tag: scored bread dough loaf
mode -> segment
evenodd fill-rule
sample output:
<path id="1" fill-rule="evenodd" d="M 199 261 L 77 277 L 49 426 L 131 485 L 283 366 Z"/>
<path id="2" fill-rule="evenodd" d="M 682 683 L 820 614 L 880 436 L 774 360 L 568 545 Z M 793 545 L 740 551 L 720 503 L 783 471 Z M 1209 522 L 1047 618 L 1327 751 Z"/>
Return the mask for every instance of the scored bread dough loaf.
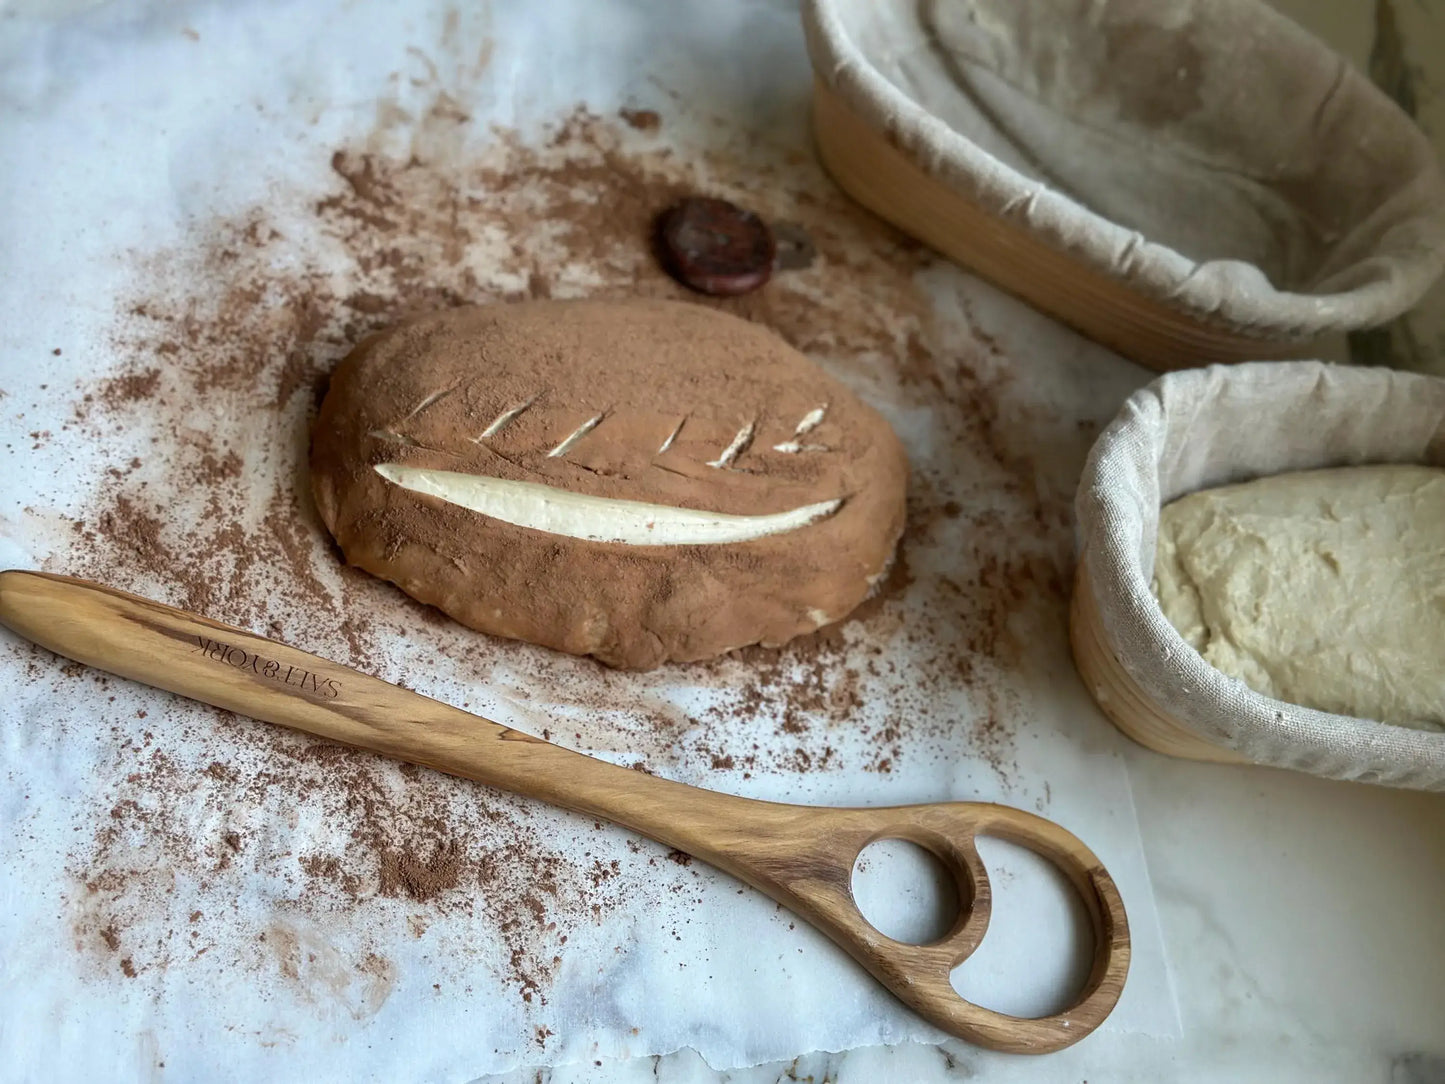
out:
<path id="1" fill-rule="evenodd" d="M 350 561 L 474 628 L 631 668 L 708 658 L 748 644 L 777 645 L 846 616 L 884 576 L 904 523 L 907 461 L 888 423 L 836 380 L 764 327 L 702 306 L 655 300 L 626 301 L 543 301 L 457 309 L 412 320 L 363 341 L 336 369 L 313 431 L 312 480 L 320 515 Z"/>
<path id="2" fill-rule="evenodd" d="M 1306 707 L 1423 729 L 1445 730 L 1445 469 L 1404 465 L 1336 468 L 1288 473 L 1190 494 L 1161 510 L 1153 588 L 1166 617 L 1207 662 L 1262 694 Z"/>

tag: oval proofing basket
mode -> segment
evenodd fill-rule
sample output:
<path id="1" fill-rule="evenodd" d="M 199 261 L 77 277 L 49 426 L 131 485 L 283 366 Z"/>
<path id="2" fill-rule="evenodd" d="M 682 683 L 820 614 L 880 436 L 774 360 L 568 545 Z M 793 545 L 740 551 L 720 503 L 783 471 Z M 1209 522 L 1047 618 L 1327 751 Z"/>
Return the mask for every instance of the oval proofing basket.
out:
<path id="1" fill-rule="evenodd" d="M 814 126 L 820 158 L 841 187 L 884 218 L 1083 333 L 1159 370 L 1280 355 L 1321 335 L 1383 323 L 1411 306 L 1439 274 L 1445 255 L 1445 186 L 1429 143 L 1402 111 L 1335 53 L 1259 0 L 1159 0 L 1148 4 L 1082 0 L 804 0 L 804 18 L 815 75 Z"/>
<path id="2" fill-rule="evenodd" d="M 1298 769 L 1327 777 L 1445 791 L 1445 735 L 1313 710 L 1263 696 L 1213 668 L 1177 634 L 1151 593 L 1160 506 L 1191 491 L 1288 471 L 1366 463 L 1411 462 L 1445 466 L 1445 380 L 1388 370 L 1329 366 L 1318 362 L 1257 362 L 1167 374 L 1133 395 L 1098 439 L 1086 463 L 1076 500 L 1080 550 L 1070 618 L 1075 662 L 1093 698 L 1116 726 L 1146 746 L 1177 756 Z"/>

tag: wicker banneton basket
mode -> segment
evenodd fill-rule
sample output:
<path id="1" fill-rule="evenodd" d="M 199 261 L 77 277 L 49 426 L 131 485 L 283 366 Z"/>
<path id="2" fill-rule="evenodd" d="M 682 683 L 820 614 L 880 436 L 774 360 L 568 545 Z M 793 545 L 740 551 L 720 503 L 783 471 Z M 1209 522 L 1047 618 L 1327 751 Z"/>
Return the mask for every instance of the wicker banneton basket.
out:
<path id="1" fill-rule="evenodd" d="M 1159 0 L 1151 4 L 1066 0 L 804 0 L 804 17 L 815 74 L 814 123 L 820 157 L 839 184 L 864 205 L 954 259 L 1119 352 L 1159 369 L 1280 356 L 1324 334 L 1380 324 L 1410 307 L 1438 275 L 1445 257 L 1445 184 L 1427 140 L 1403 112 L 1341 58 L 1260 0 Z"/>
<path id="2" fill-rule="evenodd" d="M 1146 746 L 1171 755 L 1223 762 L 1247 762 L 1302 770 L 1329 777 L 1445 791 L 1445 735 L 1304 708 L 1264 696 L 1213 668 L 1177 634 L 1150 591 L 1161 506 L 1192 491 L 1287 471 L 1365 463 L 1409 462 L 1445 466 L 1445 380 L 1389 370 L 1330 366 L 1317 362 L 1262 362 L 1170 373 L 1133 395 L 1090 452 L 1076 498 L 1080 549 L 1071 616 L 1074 659 L 1098 706 L 1120 729 Z"/>

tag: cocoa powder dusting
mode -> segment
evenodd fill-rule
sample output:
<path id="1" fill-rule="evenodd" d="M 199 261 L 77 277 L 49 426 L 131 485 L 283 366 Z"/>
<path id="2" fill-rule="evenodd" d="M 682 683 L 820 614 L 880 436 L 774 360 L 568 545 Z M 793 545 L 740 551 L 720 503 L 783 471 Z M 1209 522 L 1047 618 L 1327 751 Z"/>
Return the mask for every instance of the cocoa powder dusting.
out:
<path id="1" fill-rule="evenodd" d="M 460 878 L 461 860 L 455 840 L 437 846 L 429 853 L 422 853 L 410 848 L 402 850 L 386 849 L 380 853 L 380 894 L 388 896 L 406 896 L 419 902 L 426 902 L 456 887 Z"/>
<path id="2" fill-rule="evenodd" d="M 336 368 L 314 429 L 310 466 L 316 507 L 349 561 L 399 585 L 474 629 L 592 657 L 627 670 L 708 658 L 745 644 L 782 642 L 818 627 L 818 614 L 845 615 L 868 595 L 871 577 L 886 571 L 904 522 L 908 463 L 888 423 L 822 370 L 759 325 L 705 307 L 654 299 L 601 302 L 551 299 L 453 309 L 407 322 L 369 339 Z M 833 510 L 807 527 L 730 546 L 676 545 L 660 548 L 590 543 L 495 521 L 478 531 L 476 513 L 401 490 L 378 474 L 382 463 L 394 468 L 474 473 L 585 495 L 742 515 L 764 515 L 834 501 Z M 785 445 L 804 418 L 813 418 L 806 449 Z M 709 463 L 723 453 L 731 459 L 725 470 Z"/>
<path id="3" fill-rule="evenodd" d="M 497 130 L 483 141 L 444 94 L 403 156 L 365 144 L 336 150 L 329 189 L 298 210 L 282 201 L 197 227 L 180 246 L 137 258 L 134 295 L 119 302 L 111 350 L 122 362 L 104 378 L 75 386 L 72 429 L 97 446 L 127 449 L 48 567 L 132 590 L 270 635 L 478 710 L 482 693 L 554 740 L 609 754 L 635 767 L 730 789 L 758 774 L 798 777 L 848 767 L 900 774 L 919 747 L 986 762 L 1003 778 L 1013 770 L 1017 691 L 1001 678 L 1020 658 L 1020 636 L 1061 637 L 1070 540 L 1066 484 L 1044 485 L 1032 450 L 1009 436 L 1009 373 L 996 350 L 965 327 L 940 328 L 923 282 L 936 258 L 841 196 L 801 147 L 742 137 L 685 155 L 663 144 L 672 126 L 647 109 L 606 120 L 579 106 L 538 142 Z M 717 194 L 808 231 L 817 259 L 753 295 L 705 302 L 770 327 L 869 399 L 888 389 L 894 424 L 929 409 L 949 412 L 951 454 L 914 463 L 905 536 L 891 576 L 854 619 L 777 651 L 752 649 L 706 664 L 631 676 L 468 632 L 339 560 L 312 506 L 305 470 L 309 426 L 333 365 L 362 337 L 406 315 L 462 304 L 557 296 L 684 298 L 649 252 L 650 225 L 660 209 L 689 192 Z M 374 1012 L 393 974 L 383 934 L 362 932 L 351 956 L 327 971 L 306 938 L 368 915 L 385 931 L 389 915 L 424 938 L 449 916 L 465 916 L 475 946 L 498 946 L 494 964 L 523 1001 L 544 1001 L 567 940 L 621 906 L 692 887 L 685 857 L 655 849 L 617 865 L 601 849 L 599 827 L 526 801 L 186 702 L 164 701 L 148 725 L 105 714 L 111 679 L 79 667 L 60 669 L 37 648 L 27 666 L 33 682 L 87 681 L 99 705 L 98 734 L 119 766 L 71 858 L 75 943 L 129 976 L 174 966 L 198 967 L 219 929 L 253 924 L 254 958 L 232 962 L 341 999 L 352 1013 Z M 271 926 L 237 908 L 244 876 L 258 871 L 288 883 Z M 689 715 L 661 692 L 677 679 L 713 691 L 712 707 Z M 946 536 L 958 560 L 919 566 L 914 553 Z M 774 719 L 775 734 L 739 743 L 740 723 Z M 303 854 L 288 849 L 319 825 L 331 843 Z M 175 914 L 157 937 L 154 916 Z"/>
<path id="4" fill-rule="evenodd" d="M 655 110 L 645 109 L 624 108 L 619 111 L 619 116 L 630 126 L 638 131 L 649 132 L 655 132 L 661 127 L 661 117 Z"/>

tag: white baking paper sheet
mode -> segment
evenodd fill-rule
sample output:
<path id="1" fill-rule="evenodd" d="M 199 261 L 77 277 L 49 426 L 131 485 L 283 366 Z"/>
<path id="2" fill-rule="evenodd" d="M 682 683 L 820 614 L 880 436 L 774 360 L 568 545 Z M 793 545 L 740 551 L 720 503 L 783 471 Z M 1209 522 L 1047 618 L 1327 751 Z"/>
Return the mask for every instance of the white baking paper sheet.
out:
<path id="1" fill-rule="evenodd" d="M 1096 428 L 1146 375 L 983 286 L 849 205 L 815 165 L 807 133 L 808 66 L 792 5 L 761 2 L 171 2 L 9 5 L 0 31 L 0 564 L 87 575 L 267 633 L 580 750 L 694 784 L 765 799 L 848 805 L 980 798 L 1037 810 L 1069 827 L 1102 857 L 1123 890 L 1134 935 L 1134 970 L 1108 1029 L 1174 1036 L 1176 1015 L 1117 736 L 1091 706 L 1070 664 L 1065 627 L 1073 483 Z M 0 635 L 0 1063 L 13 1079 L 461 1080 L 515 1066 L 695 1048 L 718 1068 L 866 1044 L 937 1038 L 821 936 L 724 875 L 605 825 L 312 741 L 86 670 Z M 813 268 L 783 275 L 738 311 L 772 324 L 886 412 L 915 465 L 902 574 L 862 618 L 819 645 L 634 676 L 468 632 L 339 563 L 305 495 L 306 428 L 324 373 L 361 333 L 410 308 L 544 293 L 682 295 L 653 265 L 643 227 L 588 244 L 668 192 L 703 188 L 808 229 L 821 250 Z M 959 980 L 978 1001 L 1019 1012 L 1057 1007 L 1079 947 L 1057 890 L 1013 850 L 997 846 L 996 933 Z"/>

